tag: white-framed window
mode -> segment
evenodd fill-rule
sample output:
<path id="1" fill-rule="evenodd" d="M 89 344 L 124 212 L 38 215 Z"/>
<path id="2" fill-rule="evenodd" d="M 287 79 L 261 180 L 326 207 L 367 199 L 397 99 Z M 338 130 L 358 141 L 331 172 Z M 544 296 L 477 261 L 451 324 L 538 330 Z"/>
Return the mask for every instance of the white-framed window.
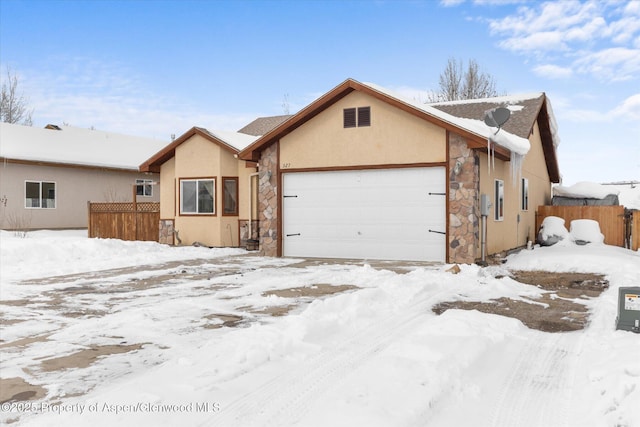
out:
<path id="1" fill-rule="evenodd" d="M 146 197 L 153 197 L 153 181 L 149 179 L 136 179 L 136 195 Z"/>
<path id="2" fill-rule="evenodd" d="M 180 214 L 200 214 L 215 215 L 215 178 L 208 178 L 204 179 L 180 179 Z"/>
<path id="3" fill-rule="evenodd" d="M 31 208 L 54 209 L 56 208 L 56 182 L 38 181 L 25 181 L 25 208 Z"/>
<path id="4" fill-rule="evenodd" d="M 521 181 L 521 210 L 526 211 L 528 210 L 529 206 L 529 186 L 528 179 L 526 178 L 522 178 Z"/>
<path id="5" fill-rule="evenodd" d="M 502 221 L 504 218 L 504 181 L 496 178 L 494 186 L 494 219 L 497 221 Z"/>

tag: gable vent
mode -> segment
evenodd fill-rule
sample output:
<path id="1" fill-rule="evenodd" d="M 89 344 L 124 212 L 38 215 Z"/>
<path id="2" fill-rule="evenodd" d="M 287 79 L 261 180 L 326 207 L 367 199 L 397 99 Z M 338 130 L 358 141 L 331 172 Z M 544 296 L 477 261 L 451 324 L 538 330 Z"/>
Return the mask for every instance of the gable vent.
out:
<path id="1" fill-rule="evenodd" d="M 348 109 L 344 109 L 343 113 L 344 123 L 344 128 L 347 128 L 356 127 L 356 109 L 354 108 L 346 108 Z"/>
<path id="2" fill-rule="evenodd" d="M 359 107 L 357 112 L 358 118 L 358 127 L 366 126 L 370 126 L 371 124 L 370 107 Z"/>

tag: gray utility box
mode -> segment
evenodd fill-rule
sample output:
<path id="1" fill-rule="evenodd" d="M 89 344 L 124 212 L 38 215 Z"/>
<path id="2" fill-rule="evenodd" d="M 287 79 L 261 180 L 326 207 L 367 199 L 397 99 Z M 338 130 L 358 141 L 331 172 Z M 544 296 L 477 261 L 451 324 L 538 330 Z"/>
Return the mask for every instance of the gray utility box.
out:
<path id="1" fill-rule="evenodd" d="M 630 331 L 640 333 L 640 287 L 620 287 L 619 292 L 618 315 L 616 321 L 616 329 Z"/>

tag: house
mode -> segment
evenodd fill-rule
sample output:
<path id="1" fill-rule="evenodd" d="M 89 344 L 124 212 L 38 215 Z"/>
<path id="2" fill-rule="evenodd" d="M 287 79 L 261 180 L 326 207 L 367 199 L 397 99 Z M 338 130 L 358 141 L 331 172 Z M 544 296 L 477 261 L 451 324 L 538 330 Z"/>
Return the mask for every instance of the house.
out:
<path id="1" fill-rule="evenodd" d="M 160 203 L 160 242 L 170 244 L 178 243 L 190 245 L 195 243 L 207 246 L 244 246 L 251 236 L 257 233 L 257 209 L 255 201 L 250 195 L 256 179 L 256 166 L 255 162 L 240 160 L 237 156 L 240 150 L 256 140 L 256 136 L 237 132 L 221 131 L 212 131 L 199 127 L 193 127 L 140 165 L 141 172 L 159 173 L 161 186 Z"/>
<path id="2" fill-rule="evenodd" d="M 159 201 L 157 174 L 147 174 L 138 172 L 138 164 L 167 143 L 164 141 L 67 126 L 46 125 L 46 129 L 5 123 L 0 123 L 0 225 L 4 229 L 46 229 L 87 228 L 87 201 L 104 202 L 131 201 L 135 190 L 138 201 Z"/>
<path id="3" fill-rule="evenodd" d="M 544 93 L 428 105 L 407 99 L 379 86 L 348 79 L 240 151 L 239 158 L 259 163 L 259 228 L 260 250 L 263 255 L 337 258 L 417 260 L 472 263 L 481 257 L 481 253 L 491 254 L 523 246 L 535 238 L 535 207 L 550 202 L 552 184 L 560 179 L 556 153 L 557 129 L 549 100 Z M 502 128 L 488 126 L 483 122 L 484 112 L 495 107 L 507 107 L 512 115 Z M 481 200 L 491 201 L 491 210 L 481 210 Z M 483 227 L 482 214 L 486 214 L 486 234 Z"/>

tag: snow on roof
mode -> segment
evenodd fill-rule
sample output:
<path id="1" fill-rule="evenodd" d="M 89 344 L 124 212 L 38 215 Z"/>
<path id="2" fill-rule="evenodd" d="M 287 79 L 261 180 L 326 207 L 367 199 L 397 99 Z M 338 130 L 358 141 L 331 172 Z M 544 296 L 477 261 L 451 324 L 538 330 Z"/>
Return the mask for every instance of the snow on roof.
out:
<path id="1" fill-rule="evenodd" d="M 518 94 L 476 99 L 471 99 L 451 101 L 446 101 L 434 103 L 430 103 L 426 105 L 456 105 L 460 104 L 483 103 L 489 102 L 502 104 L 509 105 L 517 105 L 522 102 L 528 100 L 538 98 L 544 93 L 541 92 L 531 92 L 533 93 L 522 94 Z"/>
<path id="2" fill-rule="evenodd" d="M 429 104 L 425 104 L 415 100 L 412 100 L 390 90 L 372 83 L 362 83 L 372 89 L 425 112 L 430 115 L 482 137 L 489 139 L 493 142 L 518 154 L 523 155 L 527 154 L 530 148 L 530 144 L 529 140 L 507 132 L 502 129 L 496 133 L 496 129 L 486 125 L 483 120 L 479 120 L 457 117 L 452 115 L 438 109 Z M 531 95 L 524 95 L 504 97 L 498 97 L 497 99 L 512 100 L 515 104 L 519 100 L 541 97 L 541 93 Z M 487 98 L 477 100 L 452 101 L 452 103 L 486 102 Z M 497 98 L 490 98 L 492 102 Z"/>
<path id="3" fill-rule="evenodd" d="M 34 161 L 98 167 L 138 170 L 138 166 L 144 161 L 167 144 L 168 141 L 119 134 L 95 130 L 65 126 L 60 126 L 60 130 L 40 128 L 4 123 L 0 123 L 0 157 L 17 160 Z"/>
<path id="4" fill-rule="evenodd" d="M 602 199 L 611 194 L 617 195 L 621 192 L 618 189 L 596 183 L 586 182 L 580 182 L 568 187 L 562 186 L 561 185 L 553 187 L 554 196 L 568 197 L 573 198 L 583 198 Z"/>
<path id="5" fill-rule="evenodd" d="M 248 146 L 258 139 L 258 136 L 255 136 L 233 131 L 228 131 L 214 130 L 204 129 L 207 133 L 231 146 L 239 151 L 241 151 Z"/>

